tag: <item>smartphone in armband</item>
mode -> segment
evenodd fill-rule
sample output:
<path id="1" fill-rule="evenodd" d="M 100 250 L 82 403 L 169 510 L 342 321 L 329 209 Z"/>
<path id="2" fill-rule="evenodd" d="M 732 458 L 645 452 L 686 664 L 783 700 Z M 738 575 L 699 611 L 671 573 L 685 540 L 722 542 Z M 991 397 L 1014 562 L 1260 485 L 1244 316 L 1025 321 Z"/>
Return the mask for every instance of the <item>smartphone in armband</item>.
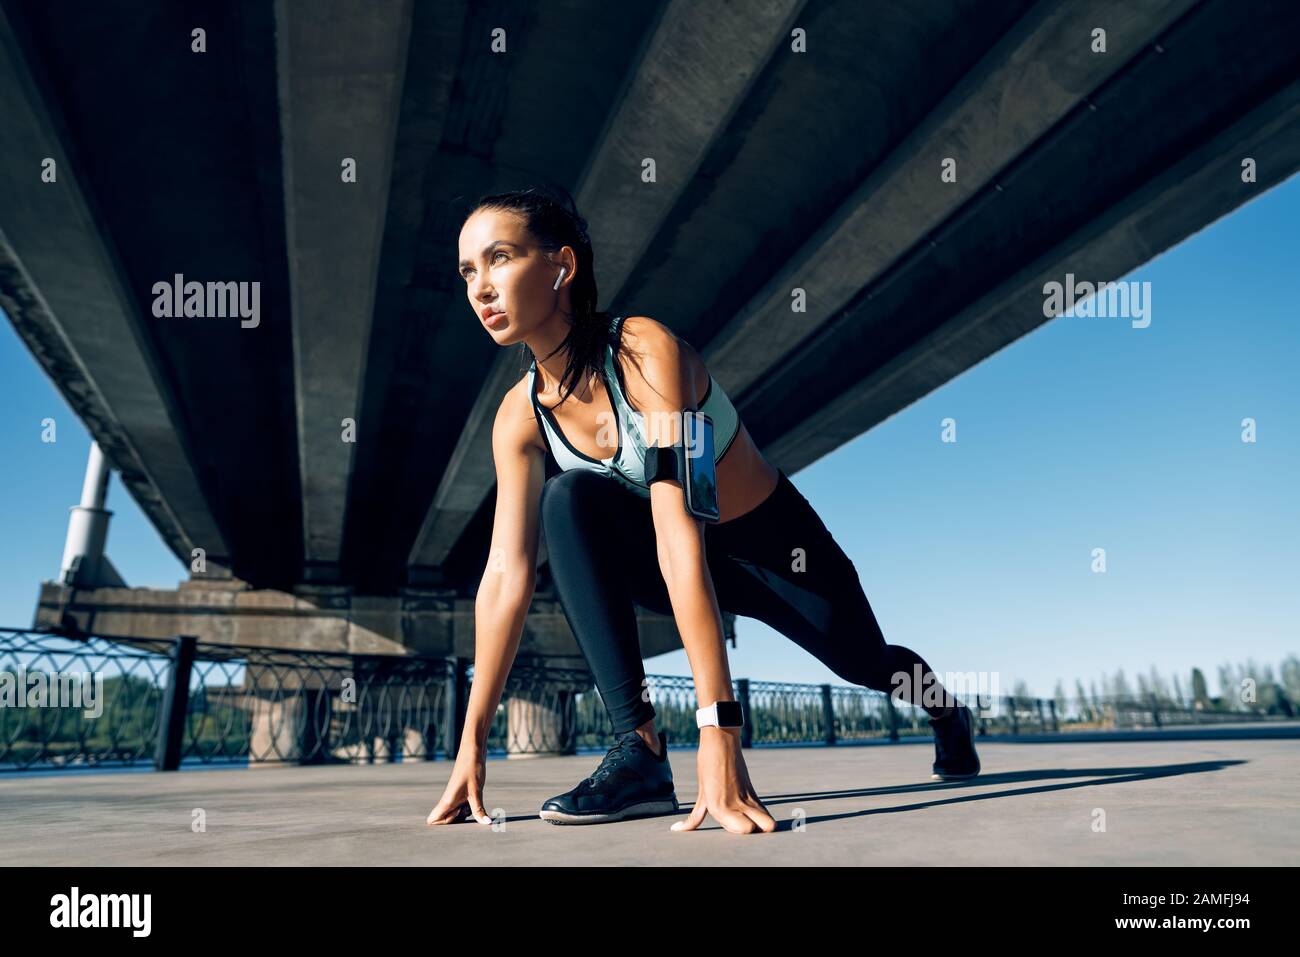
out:
<path id="1" fill-rule="evenodd" d="M 683 412 L 683 433 L 675 446 L 663 448 L 652 446 L 646 450 L 646 485 L 667 477 L 679 481 L 683 489 L 686 510 L 691 514 L 708 522 L 717 523 L 721 517 L 714 456 L 714 435 L 712 417 L 699 411 L 689 410 Z"/>
<path id="2" fill-rule="evenodd" d="M 720 517 L 720 511 L 715 462 L 713 421 L 709 415 L 696 411 L 686 411 L 684 415 L 683 424 L 685 433 L 683 444 L 685 463 L 686 480 L 683 484 L 687 510 L 692 514 L 707 521 L 717 523 Z"/>

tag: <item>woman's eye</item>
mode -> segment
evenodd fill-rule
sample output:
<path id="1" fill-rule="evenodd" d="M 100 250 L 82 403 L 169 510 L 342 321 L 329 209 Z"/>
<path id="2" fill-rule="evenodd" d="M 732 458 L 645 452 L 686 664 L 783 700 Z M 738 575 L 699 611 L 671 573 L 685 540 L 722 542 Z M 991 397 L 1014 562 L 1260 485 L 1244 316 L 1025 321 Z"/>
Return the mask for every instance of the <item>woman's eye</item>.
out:
<path id="1" fill-rule="evenodd" d="M 497 251 L 493 257 L 494 264 L 497 256 L 504 256 L 508 255 L 501 251 Z"/>

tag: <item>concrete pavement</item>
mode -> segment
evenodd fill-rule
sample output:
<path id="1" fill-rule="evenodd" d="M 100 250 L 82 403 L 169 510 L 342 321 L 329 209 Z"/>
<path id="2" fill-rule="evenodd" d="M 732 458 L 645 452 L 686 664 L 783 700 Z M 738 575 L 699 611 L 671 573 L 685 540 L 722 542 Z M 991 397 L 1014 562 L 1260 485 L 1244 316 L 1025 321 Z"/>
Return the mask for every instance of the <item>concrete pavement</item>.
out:
<path id="1" fill-rule="evenodd" d="M 504 865 L 519 864 L 856 865 L 956 864 L 1069 865 L 1294 865 L 1300 862 L 1300 745 L 1294 739 L 1016 744 L 980 742 L 984 773 L 972 782 L 944 784 L 928 780 L 933 751 L 928 742 L 865 747 L 753 749 L 745 754 L 752 777 L 779 829 L 774 834 L 731 835 L 710 819 L 695 833 L 671 833 L 668 824 L 684 817 L 695 794 L 695 751 L 670 751 L 682 814 L 596 826 L 560 827 L 539 820 L 535 814 L 543 799 L 567 789 L 597 766 L 600 755 L 490 761 L 488 766 L 487 807 L 505 810 L 501 829 L 471 823 L 432 828 L 423 821 L 445 785 L 450 763 L 184 771 L 176 773 L 56 774 L 21 778 L 0 776 L 0 840 L 4 863 L 22 865 Z"/>

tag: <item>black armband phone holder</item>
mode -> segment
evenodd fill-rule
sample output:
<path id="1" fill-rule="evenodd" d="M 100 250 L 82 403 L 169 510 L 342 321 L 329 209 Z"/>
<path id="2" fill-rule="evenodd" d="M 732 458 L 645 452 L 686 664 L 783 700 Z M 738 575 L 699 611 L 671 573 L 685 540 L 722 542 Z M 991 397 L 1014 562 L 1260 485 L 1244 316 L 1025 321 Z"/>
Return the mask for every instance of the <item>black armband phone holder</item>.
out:
<path id="1" fill-rule="evenodd" d="M 697 410 L 690 410 L 685 415 L 683 424 L 685 433 L 691 436 L 689 450 L 684 435 L 671 447 L 650 446 L 645 451 L 645 483 L 647 488 L 657 481 L 674 478 L 681 484 L 687 512 L 707 522 L 716 523 L 720 520 L 720 512 L 713 442 L 713 425 L 711 417 Z"/>
<path id="2" fill-rule="evenodd" d="M 677 443 L 668 447 L 652 446 L 647 448 L 645 456 L 645 483 L 647 487 L 657 481 L 668 479 L 684 481 L 684 465 L 685 449 L 683 441 L 679 439 Z"/>

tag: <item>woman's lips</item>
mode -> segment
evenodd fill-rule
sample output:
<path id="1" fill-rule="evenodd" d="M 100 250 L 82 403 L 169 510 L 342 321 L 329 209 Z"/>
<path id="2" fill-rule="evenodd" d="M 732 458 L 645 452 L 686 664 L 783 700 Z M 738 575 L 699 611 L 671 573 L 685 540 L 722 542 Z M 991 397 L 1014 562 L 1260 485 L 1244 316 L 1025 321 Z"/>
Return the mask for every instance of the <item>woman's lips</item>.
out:
<path id="1" fill-rule="evenodd" d="M 490 328 L 495 328 L 503 322 L 507 313 L 503 312 L 495 313 L 483 320 L 484 325 Z"/>

